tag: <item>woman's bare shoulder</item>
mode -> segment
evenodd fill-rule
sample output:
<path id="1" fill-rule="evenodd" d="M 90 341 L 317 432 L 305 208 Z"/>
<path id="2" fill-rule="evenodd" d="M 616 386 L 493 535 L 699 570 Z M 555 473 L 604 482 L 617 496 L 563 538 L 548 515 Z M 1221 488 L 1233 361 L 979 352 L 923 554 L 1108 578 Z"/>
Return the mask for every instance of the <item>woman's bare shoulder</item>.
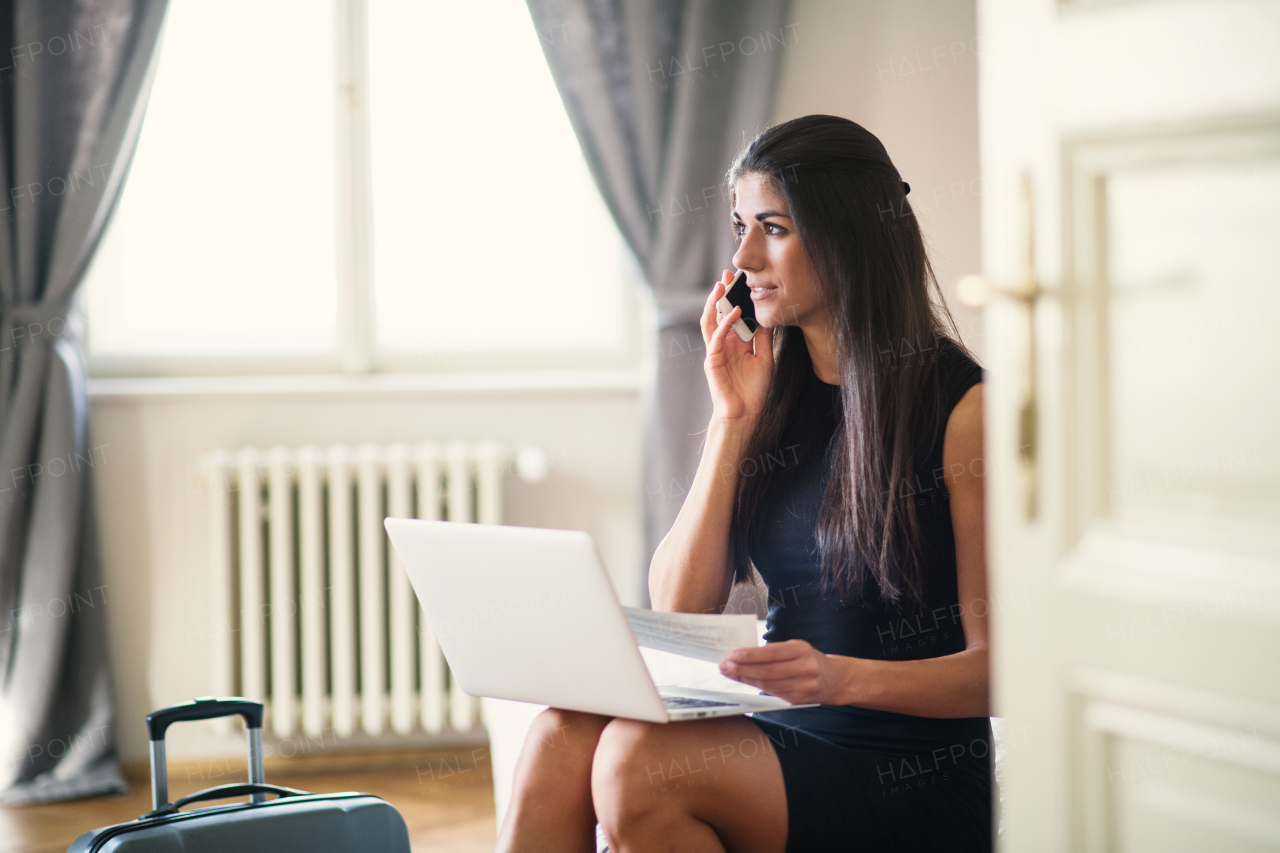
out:
<path id="1" fill-rule="evenodd" d="M 949 470 L 955 465 L 963 465 L 967 471 L 974 461 L 983 458 L 983 383 L 978 382 L 967 390 L 950 414 L 946 427 L 943 446 L 943 466 Z"/>

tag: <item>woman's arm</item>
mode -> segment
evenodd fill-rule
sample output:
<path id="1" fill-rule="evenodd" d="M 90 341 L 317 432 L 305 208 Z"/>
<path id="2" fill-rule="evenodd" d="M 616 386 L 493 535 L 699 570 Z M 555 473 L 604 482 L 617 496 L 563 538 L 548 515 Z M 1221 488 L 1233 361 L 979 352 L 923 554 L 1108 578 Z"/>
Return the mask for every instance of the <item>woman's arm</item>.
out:
<path id="1" fill-rule="evenodd" d="M 739 308 L 719 318 L 715 305 L 732 277 L 726 270 L 723 281 L 714 286 L 700 321 L 708 352 L 704 363 L 713 402 L 713 412 L 698 469 L 676 521 L 656 550 L 650 566 L 649 587 L 653 610 L 676 612 L 720 612 L 727 601 L 732 587 L 732 565 L 729 535 L 740 464 L 766 397 L 773 362 L 771 330 L 761 327 L 750 344 L 742 342 L 730 329 L 741 313 Z"/>
<path id="2" fill-rule="evenodd" d="M 988 601 L 985 538 L 982 384 L 976 385 L 966 393 L 949 418 L 944 438 L 943 461 L 955 539 L 960 618 L 966 641 L 964 652 L 917 661 L 884 661 L 823 654 L 801 639 L 750 649 L 735 650 L 720 666 L 726 676 L 754 685 L 794 703 L 845 704 L 912 715 L 941 718 L 989 716 Z"/>
<path id="3" fill-rule="evenodd" d="M 729 421 L 713 417 L 708 428 L 706 441 L 698 469 L 677 519 L 656 550 L 650 567 L 649 584 L 653 610 L 673 612 L 720 612 L 728 599 L 733 585 L 729 532 L 739 465 L 755 424 Z"/>

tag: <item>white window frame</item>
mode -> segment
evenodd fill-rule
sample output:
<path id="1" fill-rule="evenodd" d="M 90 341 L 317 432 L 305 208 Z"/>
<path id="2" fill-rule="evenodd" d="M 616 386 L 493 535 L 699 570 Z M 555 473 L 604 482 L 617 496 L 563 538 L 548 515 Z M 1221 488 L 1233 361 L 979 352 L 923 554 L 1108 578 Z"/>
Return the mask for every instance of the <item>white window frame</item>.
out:
<path id="1" fill-rule="evenodd" d="M 308 354 L 122 355 L 88 355 L 88 368 L 91 378 L 122 378 L 313 374 L 343 374 L 595 370 L 630 370 L 640 367 L 644 357 L 644 316 L 653 309 L 643 285 L 643 276 L 627 252 L 622 252 L 623 311 L 622 338 L 616 346 L 526 350 L 439 351 L 383 351 L 377 345 L 373 274 L 372 179 L 370 134 L 367 0 L 334 0 L 335 66 L 337 249 L 337 347 L 333 352 Z"/>

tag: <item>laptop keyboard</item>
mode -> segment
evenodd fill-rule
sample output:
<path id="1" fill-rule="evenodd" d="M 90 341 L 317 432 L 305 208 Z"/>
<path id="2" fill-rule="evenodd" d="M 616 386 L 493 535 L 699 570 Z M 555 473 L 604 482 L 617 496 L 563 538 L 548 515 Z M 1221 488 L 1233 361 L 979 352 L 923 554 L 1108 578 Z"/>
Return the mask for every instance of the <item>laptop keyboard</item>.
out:
<path id="1" fill-rule="evenodd" d="M 670 709 L 677 708 L 718 707 L 729 707 L 738 703 L 733 703 L 677 696 L 662 696 L 665 707 Z"/>

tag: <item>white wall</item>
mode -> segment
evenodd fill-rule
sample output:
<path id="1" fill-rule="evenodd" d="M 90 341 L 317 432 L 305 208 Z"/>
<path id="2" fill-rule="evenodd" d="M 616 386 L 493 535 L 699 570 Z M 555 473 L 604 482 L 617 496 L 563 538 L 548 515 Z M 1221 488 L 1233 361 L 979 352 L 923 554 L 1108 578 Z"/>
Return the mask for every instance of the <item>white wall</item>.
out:
<path id="1" fill-rule="evenodd" d="M 912 185 L 909 199 L 923 227 L 935 272 L 966 343 L 982 353 L 982 327 L 979 312 L 957 304 L 952 295 L 959 276 L 980 270 L 979 201 L 981 190 L 978 151 L 976 10 L 973 0 L 793 0 L 789 22 L 797 39 L 784 57 L 773 121 L 820 113 L 842 116 L 861 124 L 881 140 L 905 181 Z"/>
<path id="2" fill-rule="evenodd" d="M 552 455 L 552 477 L 536 486 L 508 477 L 504 513 L 508 523 L 582 529 L 596 535 L 620 593 L 629 598 L 637 588 L 641 547 L 640 404 L 636 373 L 554 378 L 541 391 L 518 381 L 501 381 L 488 389 L 446 390 L 446 381 L 399 381 L 304 391 L 248 380 L 223 383 L 221 392 L 205 393 L 208 383 L 95 383 L 92 416 L 93 443 L 107 454 L 96 470 L 122 756 L 136 761 L 147 754 L 142 716 L 164 704 L 212 692 L 208 683 L 207 540 L 204 500 L 195 466 L 210 448 L 485 437 L 536 444 Z M 977 119 L 977 49 L 973 3 L 938 0 L 794 0 L 790 19 L 796 39 L 784 61 L 774 120 L 821 112 L 845 116 L 865 126 L 880 138 L 912 189 L 910 199 L 920 217 L 939 279 L 949 300 L 958 276 L 979 269 Z M 175 728 L 170 751 L 179 756 L 240 749 L 238 742 L 214 743 L 200 726 Z M 964 338 L 981 353 L 983 336 L 976 314 L 951 302 Z"/>
<path id="3" fill-rule="evenodd" d="M 93 444 L 102 448 L 95 470 L 122 756 L 127 760 L 146 757 L 144 714 L 160 706 L 213 692 L 208 679 L 212 633 L 208 609 L 207 508 L 198 471 L 199 460 L 209 449 L 257 446 L 493 438 L 513 446 L 522 441 L 543 448 L 551 457 L 551 476 L 541 484 L 527 484 L 510 475 L 505 479 L 504 517 L 508 524 L 583 529 L 595 536 L 618 589 L 626 599 L 635 589 L 640 551 L 640 416 L 635 372 L 609 372 L 570 380 L 554 377 L 550 388 L 529 388 L 530 380 L 500 382 L 490 390 L 451 390 L 427 387 L 376 390 L 254 391 L 263 381 L 233 380 L 225 393 L 165 393 L 164 388 L 200 388 L 202 382 L 96 382 L 92 413 Z M 241 750 L 240 741 L 216 742 L 204 726 L 175 727 L 169 748 L 174 757 Z"/>

